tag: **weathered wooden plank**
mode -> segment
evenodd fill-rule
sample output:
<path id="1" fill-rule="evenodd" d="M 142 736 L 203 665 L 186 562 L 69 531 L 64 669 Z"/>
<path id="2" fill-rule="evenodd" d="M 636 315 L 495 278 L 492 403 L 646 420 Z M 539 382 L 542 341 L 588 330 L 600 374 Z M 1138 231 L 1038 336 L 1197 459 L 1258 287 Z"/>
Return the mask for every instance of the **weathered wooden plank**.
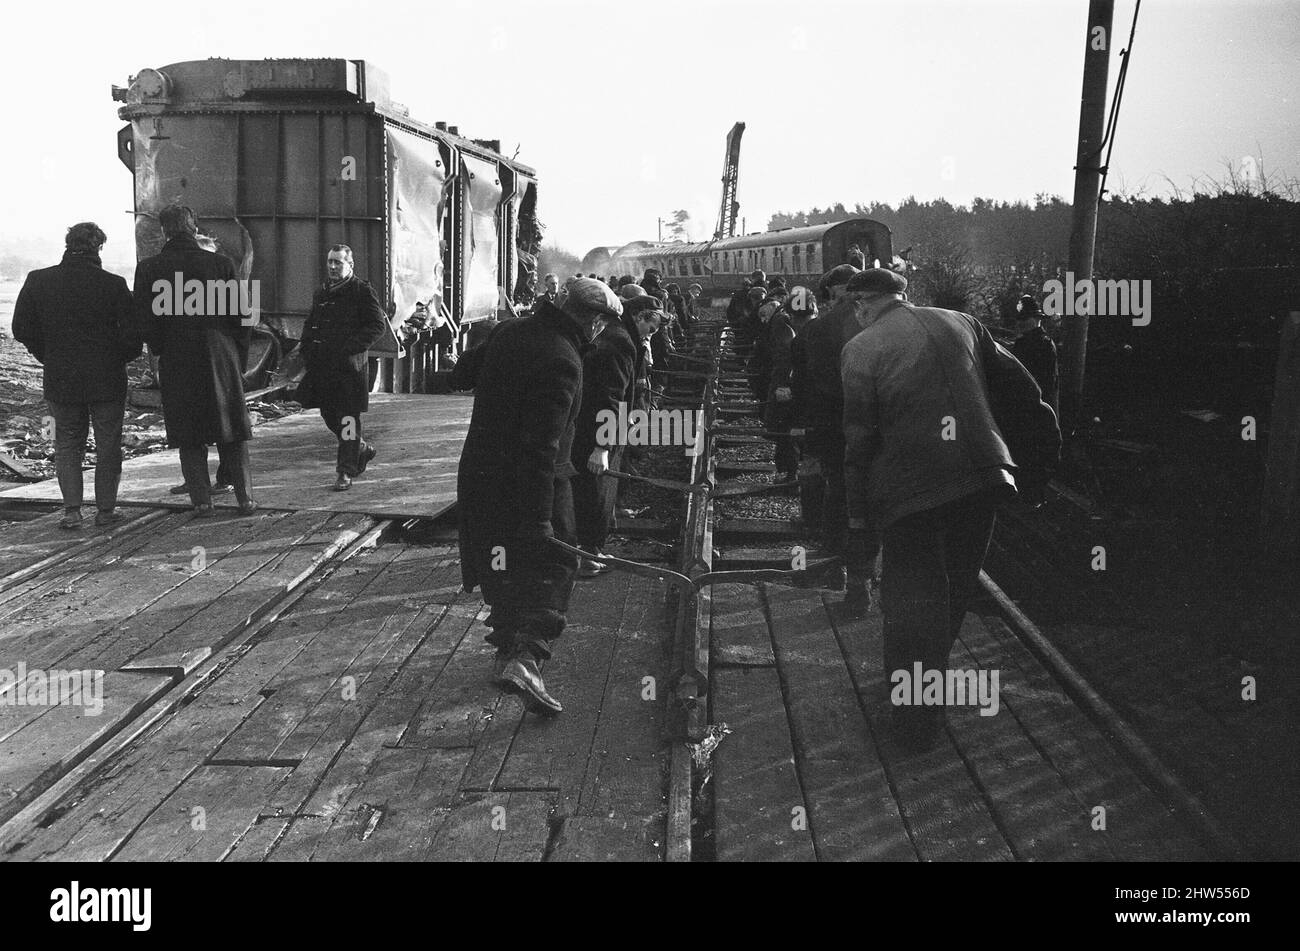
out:
<path id="1" fill-rule="evenodd" d="M 279 624 L 313 635 L 291 665 L 282 670 L 266 685 L 272 696 L 226 741 L 216 755 L 226 761 L 271 760 L 327 693 L 336 692 L 341 699 L 345 685 L 339 679 L 372 639 L 372 626 L 381 625 L 396 605 L 380 598 L 377 604 L 366 600 L 364 594 L 382 575 L 384 569 L 398 554 L 401 548 L 385 547 L 371 553 L 362 553 L 344 565 L 322 586 L 308 594 Z M 287 758 L 301 758 L 301 748 L 286 753 Z"/>
<path id="2" fill-rule="evenodd" d="M 712 721 L 727 724 L 733 733 L 723 739 L 713 755 L 716 857 L 721 861 L 816 861 L 811 832 L 807 828 L 808 805 L 803 796 L 794 760 L 793 745 L 777 671 L 770 668 L 715 668 L 712 673 Z"/>
<path id="3" fill-rule="evenodd" d="M 264 795 L 284 778 L 289 769 L 280 767 L 206 766 L 195 771 L 132 833 L 113 857 L 113 861 L 219 861 L 228 854 L 239 840 L 256 822 Z"/>
<path id="4" fill-rule="evenodd" d="M 328 816 L 296 818 L 290 831 L 269 856 L 276 861 L 304 861 L 411 860 L 425 857 L 456 796 L 456 788 L 471 754 L 466 750 L 382 749 L 367 771 L 365 777 Z"/>
<path id="5" fill-rule="evenodd" d="M 670 757 L 670 741 L 666 731 L 672 630 L 663 612 L 661 587 L 637 580 L 630 585 L 621 618 L 589 758 L 578 799 L 579 815 L 609 818 L 656 817 L 656 839 L 662 843 L 667 773 Z"/>
<path id="6" fill-rule="evenodd" d="M 735 584 L 712 585 L 710 619 L 711 660 L 712 665 L 738 665 L 771 666 L 774 662 L 771 638 L 762 599 L 756 586 Z"/>
<path id="7" fill-rule="evenodd" d="M 173 684 L 172 678 L 162 675 L 110 673 L 102 675 L 102 696 L 98 697 L 99 710 L 94 714 L 95 705 L 58 705 L 41 708 L 45 712 L 0 743 L 0 823 L 6 821 L 55 781 L 120 730 Z M 5 712 L 16 708 L 0 707 Z"/>
<path id="8" fill-rule="evenodd" d="M 244 651 L 228 669 L 206 682 L 191 700 L 53 806 L 41 827 L 25 831 L 14 843 L 9 854 L 17 859 L 52 858 L 71 861 L 101 861 L 109 858 L 124 839 L 195 770 L 202 766 L 217 748 L 263 700 L 261 692 L 268 680 L 302 649 L 302 641 L 288 636 L 266 641 Z"/>
<path id="9" fill-rule="evenodd" d="M 434 619 L 422 613 L 441 611 L 441 606 L 429 605 L 411 619 L 395 637 L 385 639 L 389 649 L 368 670 L 355 667 L 341 678 L 352 677 L 356 679 L 355 695 L 348 699 L 342 689 L 328 691 L 274 754 L 276 760 L 297 760 L 297 765 L 289 778 L 268 801 L 268 810 L 295 812 L 315 793 L 327 774 L 334 771 L 342 751 L 356 741 L 357 735 L 382 700 L 384 688 L 428 631 Z M 405 731 L 417 708 L 414 702 L 393 698 L 379 716 L 401 719 L 392 725 L 399 729 L 384 732 L 382 741 L 394 746 Z M 344 770 L 360 765 L 354 756 L 345 761 Z M 372 735 L 361 740 L 365 749 L 376 738 Z"/>
<path id="10" fill-rule="evenodd" d="M 586 772 L 610 674 L 610 663 L 632 577 L 622 572 L 613 572 L 582 581 L 575 592 L 563 636 L 552 644 L 552 655 L 545 668 L 546 687 L 565 704 L 565 712 L 557 717 L 526 717 L 517 731 L 495 789 L 560 789 L 559 808 L 564 815 L 572 812 L 581 793 L 583 776 Z"/>
<path id="11" fill-rule="evenodd" d="M 453 808 L 436 837 L 429 855 L 434 861 L 542 861 L 550 836 L 549 816 L 553 805 L 553 794 L 545 792 L 498 792 L 472 798 Z"/>
<path id="12" fill-rule="evenodd" d="M 338 533 L 340 520 L 316 512 L 290 513 L 281 518 L 263 520 L 264 529 L 214 564 L 209 551 L 209 566 L 149 609 L 120 636 L 106 640 L 101 655 L 106 663 L 118 662 L 125 670 L 173 667 L 188 673 L 258 617 L 289 590 L 289 585 Z"/>
<path id="13" fill-rule="evenodd" d="M 261 862 L 266 860 L 269 853 L 283 836 L 291 824 L 290 818 L 268 818 L 258 820 L 242 835 L 222 858 L 223 862 Z"/>
<path id="14" fill-rule="evenodd" d="M 979 789 L 974 786 L 959 754 L 945 732 L 934 749 L 923 753 L 907 753 L 893 738 L 888 680 L 883 669 L 883 619 L 877 606 L 866 612 L 855 612 L 823 595 L 836 630 L 836 636 L 863 708 L 868 711 L 871 730 L 899 810 L 906 823 L 915 850 L 922 861 L 945 860 L 967 861 L 1010 860 L 1013 856 L 998 828 Z"/>
<path id="15" fill-rule="evenodd" d="M 1090 807 L 1079 800 L 1024 730 L 1016 715 L 1014 694 L 1025 684 L 1020 670 L 1000 656 L 978 661 L 959 639 L 950 656 L 949 665 L 956 670 L 997 671 L 999 678 L 998 709 L 986 717 L 977 706 L 948 707 L 948 721 L 955 743 L 982 788 L 1018 859 L 1040 861 L 1075 861 L 1116 860 L 1104 837 L 1090 830 Z M 978 617 L 968 614 L 962 626 L 963 635 L 983 623 Z"/>
<path id="16" fill-rule="evenodd" d="M 315 412 L 297 413 L 257 426 L 257 437 L 249 442 L 255 497 L 265 509 L 314 510 L 369 513 L 381 517 L 436 517 L 455 502 L 457 465 L 474 398 L 466 395 L 405 395 L 373 394 L 365 420 L 365 438 L 380 447 L 380 456 L 346 494 L 329 491 L 334 478 L 335 441 Z M 165 506 L 188 504 L 166 490 L 177 481 L 179 466 L 175 449 L 125 460 L 119 492 L 119 500 Z M 60 497 L 55 479 L 0 492 L 0 498 L 57 501 Z M 217 499 L 218 509 L 234 504 L 225 497 Z"/>
<path id="17" fill-rule="evenodd" d="M 1206 856 L 1203 850 L 1126 765 L 1090 719 L 1065 695 L 1064 691 L 1000 619 L 984 616 L 980 625 L 963 627 L 962 640 L 979 664 L 1003 663 L 1019 670 L 1024 686 L 1014 683 L 1003 699 L 1075 796 L 1090 812 L 1097 805 L 1107 809 L 1107 843 L 1122 860 L 1180 859 Z"/>
<path id="18" fill-rule="evenodd" d="M 777 665 L 785 689 L 797 763 L 809 809 L 810 824 L 818 857 L 824 860 L 915 861 L 916 854 L 894 797 L 820 592 L 768 586 L 764 589 L 768 601 Z"/>
<path id="19" fill-rule="evenodd" d="M 561 820 L 554 844 L 546 859 L 550 862 L 657 862 L 662 860 L 663 826 L 655 817 L 638 818 L 633 816 L 606 818 L 591 816 L 570 816 Z"/>

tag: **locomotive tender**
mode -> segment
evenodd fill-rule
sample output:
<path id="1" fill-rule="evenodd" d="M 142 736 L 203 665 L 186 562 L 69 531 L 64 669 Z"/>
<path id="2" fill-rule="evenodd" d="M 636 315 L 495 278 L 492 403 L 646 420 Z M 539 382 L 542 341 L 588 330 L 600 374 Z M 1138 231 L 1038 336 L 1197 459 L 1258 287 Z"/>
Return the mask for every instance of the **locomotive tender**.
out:
<path id="1" fill-rule="evenodd" d="M 378 389 L 393 392 L 422 391 L 428 371 L 436 369 L 438 349 L 421 339 L 406 353 L 399 352 L 396 331 L 422 304 L 458 328 L 496 316 L 502 300 L 511 298 L 541 241 L 536 215 L 537 175 L 533 169 L 500 154 L 499 141 L 463 138 L 454 125 L 421 123 L 390 96 L 388 76 L 371 62 L 342 59 L 234 60 L 215 58 L 144 69 L 112 93 L 126 124 L 118 134 L 118 157 L 133 173 L 137 256 L 156 254 L 163 242 L 156 213 L 172 201 L 190 205 L 218 251 L 231 257 L 239 276 L 259 282 L 263 325 L 287 344 L 300 334 L 330 246 L 345 243 L 354 249 L 357 274 L 371 283 L 388 312 L 394 335 L 376 346 Z"/>

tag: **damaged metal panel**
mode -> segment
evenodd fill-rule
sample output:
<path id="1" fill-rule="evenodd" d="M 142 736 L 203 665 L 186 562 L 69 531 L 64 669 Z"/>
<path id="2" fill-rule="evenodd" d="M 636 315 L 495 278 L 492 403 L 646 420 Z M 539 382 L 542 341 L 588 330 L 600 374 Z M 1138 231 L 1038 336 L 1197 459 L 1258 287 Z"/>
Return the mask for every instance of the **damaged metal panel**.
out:
<path id="1" fill-rule="evenodd" d="M 461 153 L 462 177 L 461 186 L 465 204 L 466 218 L 463 236 L 464 246 L 465 274 L 463 324 L 495 317 L 498 306 L 500 281 L 499 276 L 498 241 L 502 187 L 496 164 Z"/>
<path id="2" fill-rule="evenodd" d="M 438 143 L 398 129 L 389 128 L 386 133 L 389 158 L 389 233 L 391 264 L 391 298 L 395 305 L 391 320 L 396 329 L 414 312 L 417 303 L 425 302 L 435 314 L 440 311 L 443 300 L 443 244 L 442 240 L 446 170 Z"/>

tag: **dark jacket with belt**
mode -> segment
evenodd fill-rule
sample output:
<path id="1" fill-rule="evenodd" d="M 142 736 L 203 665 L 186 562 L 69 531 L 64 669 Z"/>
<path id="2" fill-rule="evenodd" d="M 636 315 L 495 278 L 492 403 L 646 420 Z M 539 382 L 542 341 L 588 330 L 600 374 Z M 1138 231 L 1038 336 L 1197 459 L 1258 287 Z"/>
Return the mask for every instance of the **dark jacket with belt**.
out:
<path id="1" fill-rule="evenodd" d="M 567 481 L 575 472 L 571 459 L 575 423 L 581 400 L 586 330 L 570 316 L 543 299 L 532 316 L 500 323 L 483 346 L 466 354 L 453 371 L 452 386 L 475 389 L 474 407 L 459 465 L 457 489 L 462 575 L 467 592 L 482 584 L 484 599 L 491 603 L 515 590 L 530 590 L 518 575 L 541 565 L 547 559 L 538 542 L 553 534 L 552 522 L 572 524 L 572 498 Z M 504 571 L 498 556 L 504 552 Z M 556 512 L 557 504 L 569 510 Z"/>
<path id="2" fill-rule="evenodd" d="M 173 295 L 178 281 L 182 289 L 194 280 L 206 287 L 209 281 L 233 282 L 236 276 L 233 264 L 227 257 L 201 249 L 192 235 L 170 237 L 159 254 L 138 263 L 134 284 L 135 313 L 151 350 L 159 356 L 161 391 L 168 443 L 174 446 L 193 446 L 244 441 L 251 437 L 251 425 L 244 398 L 243 371 L 247 361 L 251 332 L 227 297 L 221 306 L 210 308 L 206 299 L 199 314 L 158 313 L 168 305 L 165 295 Z"/>
<path id="3" fill-rule="evenodd" d="M 53 402 L 82 404 L 124 401 L 127 393 L 126 364 L 141 352 L 142 342 L 133 327 L 131 295 L 124 278 L 104 271 L 96 254 L 67 251 L 59 265 L 30 272 L 14 304 L 12 335 L 44 366 L 44 398 Z"/>
<path id="4" fill-rule="evenodd" d="M 363 412 L 368 409 L 369 379 L 366 353 L 387 331 L 384 310 L 370 284 L 355 275 L 336 285 L 323 285 L 314 293 L 312 309 L 303 329 L 302 344 L 306 373 L 298 391 L 298 401 L 305 407 L 335 406 L 345 414 Z"/>

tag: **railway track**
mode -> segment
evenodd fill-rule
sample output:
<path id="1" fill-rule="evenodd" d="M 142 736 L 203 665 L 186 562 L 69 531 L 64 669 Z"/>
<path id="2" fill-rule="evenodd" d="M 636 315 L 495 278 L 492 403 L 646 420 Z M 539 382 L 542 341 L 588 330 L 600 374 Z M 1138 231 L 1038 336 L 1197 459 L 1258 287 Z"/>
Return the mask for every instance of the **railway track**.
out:
<path id="1" fill-rule="evenodd" d="M 769 447 L 774 435 L 743 421 L 761 417 L 763 404 L 750 394 L 744 369 L 750 348 L 740 345 L 724 322 L 697 322 L 688 347 L 669 357 L 669 369 L 664 375 L 663 404 L 695 409 L 703 427 L 703 451 L 691 457 L 687 477 L 681 481 L 642 479 L 681 496 L 675 569 L 609 558 L 609 566 L 665 581 L 674 614 L 671 721 L 673 740 L 670 772 L 667 859 L 689 862 L 704 843 L 695 817 L 709 753 L 720 736 L 710 722 L 710 601 L 713 584 L 770 584 L 803 587 L 842 587 L 840 558 L 818 556 L 810 533 L 797 518 L 768 518 L 719 512 L 721 500 L 788 493 L 793 485 L 762 481 L 776 467 L 763 461 L 719 458 L 727 447 Z M 987 574 L 981 573 L 982 594 L 992 602 L 1009 628 L 1098 727 L 1131 767 L 1213 855 L 1240 859 L 1244 849 L 1159 758 L 1153 750 Z M 649 534 L 668 535 L 672 523 L 657 525 Z M 622 522 L 619 531 L 636 527 Z"/>

